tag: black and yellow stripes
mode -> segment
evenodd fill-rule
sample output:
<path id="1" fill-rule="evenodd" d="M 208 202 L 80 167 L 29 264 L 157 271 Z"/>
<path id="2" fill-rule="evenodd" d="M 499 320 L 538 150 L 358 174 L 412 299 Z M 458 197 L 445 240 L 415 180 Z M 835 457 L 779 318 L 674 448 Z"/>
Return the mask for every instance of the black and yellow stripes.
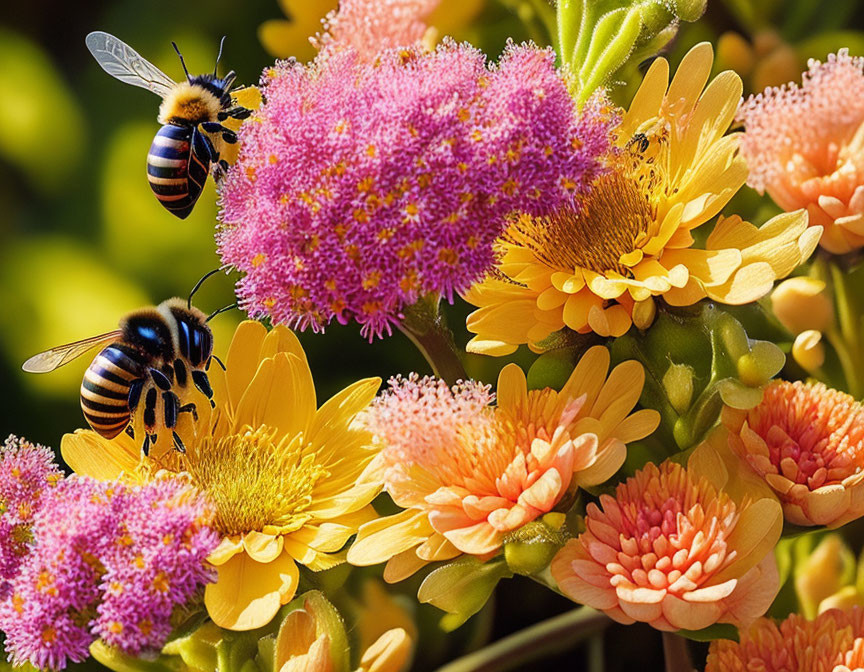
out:
<path id="1" fill-rule="evenodd" d="M 162 127 L 155 136 L 148 155 L 147 166 L 148 178 L 152 191 L 163 206 L 181 219 L 187 217 L 192 210 L 203 189 L 208 174 L 210 162 L 207 141 L 201 133 L 193 127 L 168 124 Z"/>
<path id="2" fill-rule="evenodd" d="M 115 437 L 123 431 L 130 419 L 129 394 L 133 381 L 141 379 L 147 371 L 146 361 L 142 354 L 120 343 L 113 343 L 102 350 L 93 361 L 85 373 L 80 392 L 81 406 L 86 419 L 94 431 L 109 439 Z"/>

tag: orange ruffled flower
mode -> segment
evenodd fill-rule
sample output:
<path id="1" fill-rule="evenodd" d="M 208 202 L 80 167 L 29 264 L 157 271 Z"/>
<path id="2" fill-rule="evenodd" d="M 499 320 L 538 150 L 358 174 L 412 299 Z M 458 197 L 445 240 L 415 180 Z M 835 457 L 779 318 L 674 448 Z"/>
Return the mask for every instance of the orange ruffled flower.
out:
<path id="1" fill-rule="evenodd" d="M 851 396 L 818 383 L 808 384 L 797 382 L 775 381 L 765 389 L 762 403 L 748 411 L 724 408 L 720 418 L 729 431 L 730 446 L 762 477 L 780 498 L 786 519 L 796 525 L 825 525 L 835 528 L 864 515 L 864 407 Z"/>
<path id="2" fill-rule="evenodd" d="M 718 449 L 708 441 L 695 450 L 686 468 L 669 460 L 658 466 L 650 464 L 617 487 L 615 496 L 601 495 L 600 506 L 588 504 L 585 533 L 567 543 L 552 561 L 551 572 L 563 593 L 577 602 L 596 608 L 620 623 L 646 622 L 659 630 L 698 630 L 718 622 L 746 624 L 765 613 L 779 590 L 779 579 L 772 550 L 782 530 L 782 512 L 778 503 L 760 483 L 743 469 L 729 450 Z"/>
<path id="3" fill-rule="evenodd" d="M 854 607 L 846 611 L 830 610 L 809 621 L 799 614 L 792 614 L 778 625 L 772 619 L 762 618 L 741 632 L 740 642 L 717 640 L 711 642 L 705 672 L 749 672 L 754 669 L 763 672 L 847 672 L 864 668 L 864 608 Z"/>
<path id="4" fill-rule="evenodd" d="M 864 58 L 849 56 L 847 48 L 830 55 L 826 63 L 810 60 L 801 87 L 794 84 L 769 89 L 744 101 L 737 115 L 747 128 L 741 140 L 741 151 L 750 168 L 748 184 L 763 194 L 766 190 L 774 201 L 787 211 L 803 208 L 808 209 L 810 226 L 824 226 L 821 245 L 830 252 L 842 254 L 864 246 L 864 70 Z"/>
<path id="5" fill-rule="evenodd" d="M 524 373 L 515 364 L 504 367 L 498 380 L 498 407 L 490 407 L 492 396 L 487 387 L 468 382 L 451 389 L 432 378 L 393 381 L 391 392 L 379 399 L 366 415 L 366 424 L 384 446 L 378 459 L 381 478 L 394 501 L 406 511 L 362 525 L 347 558 L 354 565 L 370 565 L 389 560 L 384 576 L 390 582 L 403 579 L 428 562 L 450 559 L 464 553 L 481 556 L 497 552 L 509 533 L 550 511 L 577 487 L 602 483 L 616 472 L 626 458 L 626 444 L 652 433 L 660 419 L 653 409 L 630 413 L 641 393 L 645 373 L 639 363 L 630 360 L 617 366 L 607 378 L 610 356 L 604 347 L 594 347 L 586 353 L 560 392 L 550 389 L 528 391 Z"/>

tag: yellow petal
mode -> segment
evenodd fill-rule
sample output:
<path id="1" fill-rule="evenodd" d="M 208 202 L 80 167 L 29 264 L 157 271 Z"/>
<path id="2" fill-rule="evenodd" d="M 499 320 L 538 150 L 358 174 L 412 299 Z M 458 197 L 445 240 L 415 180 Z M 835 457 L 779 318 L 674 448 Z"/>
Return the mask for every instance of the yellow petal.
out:
<path id="1" fill-rule="evenodd" d="M 243 536 L 243 547 L 248 555 L 254 560 L 261 563 L 268 563 L 273 561 L 282 553 L 283 545 L 283 539 L 281 535 L 274 535 L 266 534 L 256 531 L 252 531 Z"/>
<path id="2" fill-rule="evenodd" d="M 707 42 L 702 42 L 691 48 L 682 60 L 678 67 L 671 83 L 666 97 L 669 102 L 674 105 L 677 114 L 684 116 L 693 108 L 701 94 L 709 77 L 713 61 L 713 46 Z M 685 105 L 681 106 L 680 101 L 684 101 Z"/>
<path id="3" fill-rule="evenodd" d="M 649 68 L 621 124 L 623 136 L 629 138 L 639 130 L 639 126 L 647 120 L 657 116 L 664 98 L 668 84 L 669 70 L 669 65 L 665 58 L 656 58 Z"/>
<path id="4" fill-rule="evenodd" d="M 395 628 L 385 632 L 363 653 L 358 672 L 398 672 L 406 667 L 412 650 L 412 642 L 406 631 L 401 628 Z"/>
<path id="5" fill-rule="evenodd" d="M 226 373 L 229 401 L 232 407 L 236 408 L 248 385 L 253 378 L 258 368 L 260 347 L 266 335 L 266 329 L 260 322 L 248 320 L 241 323 L 235 331 L 226 360 Z"/>
<path id="6" fill-rule="evenodd" d="M 262 360 L 257 372 L 248 385 L 237 406 L 234 420 L 235 432 L 245 426 L 256 428 L 263 425 L 278 430 L 277 436 L 292 436 L 306 433 L 315 411 L 314 383 L 307 364 L 295 355 L 280 353 L 273 357 Z"/>
<path id="7" fill-rule="evenodd" d="M 496 391 L 497 404 L 499 408 L 511 410 L 515 410 L 523 407 L 527 400 L 527 382 L 525 374 L 519 366 L 515 364 L 509 364 L 500 371 Z"/>
<path id="8" fill-rule="evenodd" d="M 391 558 L 384 567 L 383 578 L 388 583 L 397 583 L 411 576 L 422 568 L 428 564 L 428 562 L 418 557 L 412 548 Z"/>
<path id="9" fill-rule="evenodd" d="M 348 563 L 358 566 L 366 566 L 381 563 L 400 553 L 423 543 L 433 532 L 425 512 L 409 510 L 368 523 L 361 527 L 356 538 L 348 552 Z"/>
<path id="10" fill-rule="evenodd" d="M 295 594 L 299 577 L 298 568 L 291 556 L 283 552 L 277 559 L 269 563 L 256 562 L 244 553 L 236 555 L 224 564 L 217 567 L 218 575 L 216 583 L 208 584 L 205 590 L 205 605 L 211 618 L 218 626 L 232 630 L 249 630 L 264 626 L 272 620 L 281 605 L 287 603 Z"/>
<path id="11" fill-rule="evenodd" d="M 721 286 L 704 288 L 709 298 L 731 305 L 741 305 L 755 301 L 764 296 L 772 289 L 776 276 L 770 265 L 764 262 L 759 262 L 745 266 L 737 271 L 731 280 Z"/>
<path id="12" fill-rule="evenodd" d="M 124 473 L 132 473 L 138 466 L 140 458 L 140 447 L 127 435 L 123 433 L 111 440 L 105 439 L 94 431 L 78 429 L 72 434 L 65 434 L 61 441 L 61 454 L 64 460 L 76 473 L 100 480 L 114 480 Z"/>
<path id="13" fill-rule="evenodd" d="M 337 440 L 349 425 L 357 414 L 368 406 L 374 398 L 381 383 L 381 378 L 367 378 L 353 383 L 333 396 L 318 409 L 311 423 L 307 438 L 310 444 L 316 446 L 319 453 L 323 455 L 326 448 L 330 451 L 337 451 L 340 447 Z"/>

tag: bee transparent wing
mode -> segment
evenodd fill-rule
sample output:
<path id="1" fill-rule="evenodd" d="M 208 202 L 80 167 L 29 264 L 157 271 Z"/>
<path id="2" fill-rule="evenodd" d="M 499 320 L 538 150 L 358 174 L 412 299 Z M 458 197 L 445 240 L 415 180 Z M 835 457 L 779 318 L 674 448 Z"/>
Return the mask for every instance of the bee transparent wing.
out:
<path id="1" fill-rule="evenodd" d="M 123 332 L 120 329 L 52 348 L 31 357 L 22 366 L 23 370 L 30 373 L 46 373 L 54 370 L 70 362 L 101 344 L 106 344 L 115 341 Z"/>
<path id="2" fill-rule="evenodd" d="M 103 69 L 111 75 L 119 80 L 129 84 L 147 89 L 164 98 L 177 83 L 151 63 L 142 57 L 128 45 L 110 34 L 100 31 L 88 33 L 85 39 L 86 46 Z"/>

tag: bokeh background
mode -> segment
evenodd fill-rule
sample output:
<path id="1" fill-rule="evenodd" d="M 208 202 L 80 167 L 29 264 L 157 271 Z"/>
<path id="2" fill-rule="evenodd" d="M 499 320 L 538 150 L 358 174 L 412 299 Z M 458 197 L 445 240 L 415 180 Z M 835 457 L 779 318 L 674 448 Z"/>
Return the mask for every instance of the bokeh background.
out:
<path id="1" fill-rule="evenodd" d="M 177 41 L 192 72 L 211 70 L 221 35 L 228 35 L 222 63 L 237 71 L 239 82 L 253 83 L 275 55 L 309 58 L 313 53 L 304 36 L 334 0 L 245 0 L 241 3 L 224 0 L 122 0 L 36 3 L 19 1 L 2 3 L 0 22 L 0 270 L 0 435 L 14 433 L 57 448 L 63 434 L 82 426 L 77 387 L 90 358 L 85 357 L 47 376 L 25 375 L 19 368 L 24 359 L 43 349 L 113 329 L 124 312 L 176 295 L 185 296 L 203 274 L 219 266 L 213 237 L 216 214 L 216 192 L 209 182 L 193 214 L 185 222 L 172 217 L 152 196 L 145 175 L 145 158 L 156 126 L 157 97 L 112 79 L 97 66 L 84 46 L 84 35 L 97 28 L 117 35 L 174 78 L 183 74 L 170 42 Z M 743 76 L 748 92 L 798 78 L 809 57 L 822 58 L 844 45 L 854 54 L 864 54 L 864 1 L 854 0 L 710 0 L 706 16 L 696 24 L 685 24 L 667 54 L 674 63 L 693 44 L 707 38 L 717 46 L 719 69 L 734 68 Z M 361 376 L 429 371 L 424 361 L 402 334 L 368 345 L 354 326 L 333 326 L 323 335 L 302 335 L 321 399 Z M 482 611 L 455 638 L 430 644 L 416 669 L 429 669 L 490 636 L 496 638 L 569 608 L 569 603 L 546 590 L 531 589 L 523 578 L 500 583 L 496 605 Z M 549 40 L 537 11 L 542 0 L 444 0 L 439 25 L 497 57 L 508 38 Z M 593 670 L 661 669 L 660 639 L 649 627 L 612 628 L 603 643 L 564 653 L 554 664 Z M 233 302 L 233 276 L 215 275 L 201 289 L 195 303 L 207 312 Z M 761 224 L 773 207 L 746 189 L 727 208 Z M 217 354 L 224 353 L 240 312 L 234 310 L 213 320 Z M 504 362 L 470 356 L 466 365 L 471 376 L 491 382 Z M 469 309 L 459 302 L 446 311 L 460 347 L 469 339 L 463 323 Z M 626 103 L 639 79 L 635 65 L 612 90 L 618 102 Z M 529 365 L 533 355 L 522 351 L 510 359 Z"/>

